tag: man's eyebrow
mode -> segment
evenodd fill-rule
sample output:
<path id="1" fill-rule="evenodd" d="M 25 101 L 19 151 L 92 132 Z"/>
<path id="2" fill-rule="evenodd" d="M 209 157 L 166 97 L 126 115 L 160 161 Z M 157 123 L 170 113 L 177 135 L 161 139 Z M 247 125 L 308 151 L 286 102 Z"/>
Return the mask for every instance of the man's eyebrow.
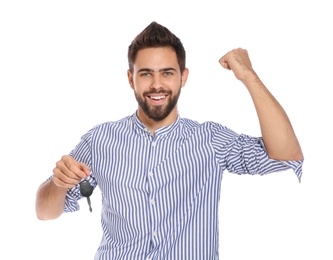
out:
<path id="1" fill-rule="evenodd" d="M 138 70 L 138 74 L 140 72 L 154 72 L 154 70 L 149 68 L 142 68 Z M 172 70 L 175 71 L 176 71 L 176 69 L 171 67 L 166 67 L 168 68 L 163 68 L 159 70 L 159 72 L 163 72 Z"/>
<path id="2" fill-rule="evenodd" d="M 142 68 L 137 71 L 138 72 L 154 72 L 154 70 L 147 68 Z"/>
<path id="3" fill-rule="evenodd" d="M 167 67 L 167 68 L 160 69 L 159 72 L 171 71 L 170 70 L 176 71 L 176 69 L 171 67 Z"/>

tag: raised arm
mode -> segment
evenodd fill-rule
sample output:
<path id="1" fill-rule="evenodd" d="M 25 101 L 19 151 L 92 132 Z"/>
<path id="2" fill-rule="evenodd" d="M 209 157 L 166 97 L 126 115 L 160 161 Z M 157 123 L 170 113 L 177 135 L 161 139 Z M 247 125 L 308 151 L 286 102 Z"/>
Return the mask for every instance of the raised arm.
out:
<path id="1" fill-rule="evenodd" d="M 290 121 L 285 111 L 279 103 L 265 86 L 253 69 L 247 50 L 239 48 L 229 52 L 219 60 L 220 64 L 226 69 L 232 70 L 236 78 L 240 80 L 245 85 L 249 92 L 253 101 L 259 120 L 262 135 L 268 154 L 271 159 L 282 160 L 303 160 L 303 156 L 301 148 Z"/>
<path id="2" fill-rule="evenodd" d="M 36 213 L 37 217 L 41 220 L 45 220 L 54 219 L 58 217 L 63 213 L 67 191 L 68 189 L 74 187 L 83 179 L 90 175 L 90 170 L 88 166 L 82 163 L 77 162 L 70 156 L 63 156 L 60 161 L 57 162 L 55 167 L 53 171 L 53 177 L 49 180 L 42 183 L 38 189 L 36 196 Z"/>

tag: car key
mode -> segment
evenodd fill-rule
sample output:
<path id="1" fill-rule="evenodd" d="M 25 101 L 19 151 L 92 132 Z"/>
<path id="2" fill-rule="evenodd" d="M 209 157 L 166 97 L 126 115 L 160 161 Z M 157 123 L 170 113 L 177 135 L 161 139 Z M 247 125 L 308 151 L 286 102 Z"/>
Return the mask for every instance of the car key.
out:
<path id="1" fill-rule="evenodd" d="M 87 198 L 87 200 L 89 207 L 90 212 L 92 212 L 91 201 L 90 202 L 90 197 L 93 192 L 93 189 L 91 185 L 88 180 L 82 180 L 84 181 L 80 182 L 80 191 L 82 195 L 83 196 Z"/>

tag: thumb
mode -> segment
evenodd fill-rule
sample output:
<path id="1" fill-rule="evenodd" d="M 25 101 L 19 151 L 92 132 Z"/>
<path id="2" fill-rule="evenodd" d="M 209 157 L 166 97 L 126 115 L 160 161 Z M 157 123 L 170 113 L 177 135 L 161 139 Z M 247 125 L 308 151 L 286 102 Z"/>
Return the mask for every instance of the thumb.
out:
<path id="1" fill-rule="evenodd" d="M 230 65 L 229 67 L 228 63 L 224 58 L 223 56 L 219 61 L 220 65 L 224 68 L 230 70 Z"/>
<path id="2" fill-rule="evenodd" d="M 79 163 L 80 165 L 81 170 L 85 173 L 87 177 L 90 176 L 90 167 L 83 163 Z"/>

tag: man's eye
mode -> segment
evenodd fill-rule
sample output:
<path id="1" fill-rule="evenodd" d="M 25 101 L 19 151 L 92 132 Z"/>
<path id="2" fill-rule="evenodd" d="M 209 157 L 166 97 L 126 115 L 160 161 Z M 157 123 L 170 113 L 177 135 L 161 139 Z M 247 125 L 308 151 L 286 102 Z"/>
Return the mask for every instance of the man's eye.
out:
<path id="1" fill-rule="evenodd" d="M 164 72 L 164 75 L 167 76 L 172 76 L 174 74 L 171 72 Z"/>
<path id="2" fill-rule="evenodd" d="M 148 73 L 142 73 L 141 76 L 143 77 L 147 77 L 151 76 L 151 74 L 147 72 Z"/>

